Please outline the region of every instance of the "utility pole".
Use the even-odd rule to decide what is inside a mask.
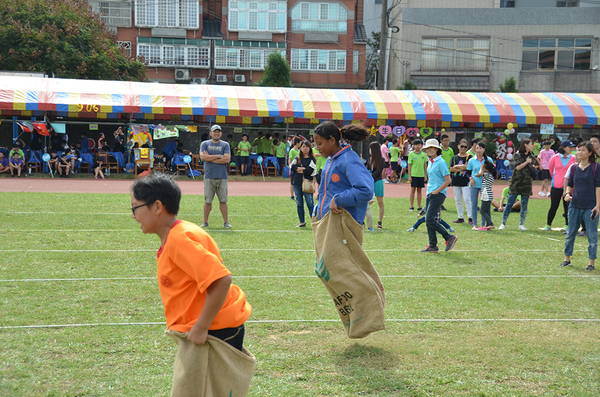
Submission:
[[[377,82],[376,86],[378,90],[384,90],[385,79],[388,73],[385,67],[386,65],[387,54],[386,53],[386,46],[388,34],[388,0],[382,0],[381,30],[380,40],[379,63],[379,72],[377,78]]]

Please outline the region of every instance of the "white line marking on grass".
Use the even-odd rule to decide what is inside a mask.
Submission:
[[[587,279],[600,278],[600,275],[570,275],[565,275],[380,275],[380,278],[422,278],[441,279],[454,278],[458,279],[495,278],[501,279],[510,278],[585,278]],[[143,280],[156,280],[156,277],[121,277],[107,278],[60,278],[52,279],[48,278],[44,279],[0,279],[0,283],[23,282],[51,282],[74,281],[120,281]],[[282,275],[260,276],[242,276],[234,276],[234,279],[257,279],[296,278],[312,278],[316,279],[317,275]]]
[[[134,229],[35,229],[15,230],[11,230],[10,233],[13,234],[16,232],[30,233],[53,232],[135,232],[139,231],[139,227]],[[222,232],[229,233],[238,232],[261,233],[299,233],[299,231],[293,230],[244,230],[222,229],[206,229],[207,231],[214,232]]]
[[[103,250],[99,249],[96,250],[80,249],[16,249],[8,249],[4,250],[0,250],[0,252],[63,252],[67,253],[72,252],[156,252],[158,249],[107,249]],[[314,252],[314,249],[287,249],[275,248],[271,249],[265,248],[244,248],[240,249],[230,248],[220,248],[221,252],[251,251],[270,252]],[[365,249],[364,252],[420,252],[416,249]],[[479,252],[498,253],[497,250],[483,250],[479,249],[467,250],[460,250],[454,249],[453,252]],[[528,249],[523,250],[511,250],[510,253],[521,252],[548,252],[547,249]],[[580,252],[587,251],[587,249],[576,249],[575,252]]]
[[[388,322],[425,323],[429,322],[446,323],[477,322],[600,322],[600,319],[593,318],[583,319],[548,319],[538,318],[508,319],[504,318],[492,319],[489,318],[485,319],[384,319]],[[0,326],[0,329],[31,329],[54,328],[96,327],[105,326],[143,326],[166,325],[166,322],[137,322],[135,323],[110,323],[66,324],[36,325]],[[299,320],[250,320],[245,323],[263,324],[284,323],[311,323],[334,322],[339,322],[341,319],[316,319],[312,320],[303,319]]]

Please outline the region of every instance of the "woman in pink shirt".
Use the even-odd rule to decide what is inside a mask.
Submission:
[[[551,148],[551,142],[546,140],[543,144],[544,148],[545,149],[541,150],[538,156],[538,159],[540,163],[541,174],[543,182],[539,195],[543,197],[550,196],[549,186],[548,182],[551,178],[549,170],[549,163],[551,158],[556,154]]]
[[[565,219],[565,226],[563,230],[568,230],[568,213],[569,203],[564,200],[564,184],[565,174],[569,167],[575,163],[575,156],[571,155],[572,149],[575,145],[570,140],[566,140],[560,144],[559,153],[551,157],[549,161],[549,171],[552,176],[551,187],[549,195],[551,199],[551,205],[547,217],[547,226],[542,230],[551,231],[551,226],[561,201],[562,199]]]

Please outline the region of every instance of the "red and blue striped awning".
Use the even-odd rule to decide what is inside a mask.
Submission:
[[[353,120],[431,120],[451,122],[577,125],[599,125],[600,94],[556,93],[480,93],[421,91],[396,91],[315,89],[217,85],[192,85],[40,78],[28,77],[0,77],[0,111],[27,111],[68,112],[71,116],[95,114],[99,118],[118,113],[157,115],[253,117],[290,117],[308,119]]]

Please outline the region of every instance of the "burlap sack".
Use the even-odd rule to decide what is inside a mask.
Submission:
[[[330,212],[318,222],[312,224],[316,256],[315,271],[329,292],[332,297],[337,311],[345,327],[349,338],[362,338],[373,332],[385,329],[384,307],[385,303],[385,297],[382,283],[374,267],[362,248],[363,238],[363,227],[355,221],[345,209],[342,214],[334,214]]]
[[[197,345],[187,339],[187,334],[169,330],[164,333],[171,338],[179,345],[174,364],[173,381],[171,397],[213,397],[246,396],[248,392],[253,375],[256,361],[255,357],[244,347],[242,352],[223,341],[210,335],[204,345]]]

